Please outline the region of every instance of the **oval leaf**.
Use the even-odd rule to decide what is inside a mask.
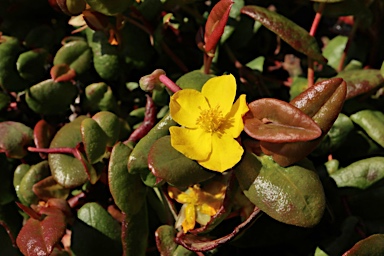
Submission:
[[[32,188],[33,193],[40,199],[46,201],[50,199],[51,198],[57,198],[65,200],[68,196],[70,192],[70,190],[66,188],[64,188],[59,184],[56,182],[52,176],[48,176],[34,184]]]
[[[17,69],[21,77],[29,81],[30,82],[35,83],[44,79],[46,72],[45,66],[49,63],[49,52],[44,49],[40,48],[25,52],[19,55],[17,62]]]
[[[90,118],[85,118],[81,123],[80,129],[82,137],[82,141],[84,145],[85,152],[89,163],[93,164],[100,161],[104,156],[106,152],[107,142],[108,138],[104,131],[101,128],[96,121]]]
[[[273,218],[284,223],[304,227],[311,227],[317,224],[321,220],[325,207],[325,198],[323,188],[319,178],[314,170],[314,167],[308,162],[301,166],[295,165],[287,168],[283,168],[273,161],[271,157],[267,156],[258,157],[252,153],[246,152],[241,161],[235,168],[235,174],[244,193],[252,203],[256,205],[264,212]]]
[[[251,102],[248,106],[250,110],[244,117],[244,131],[250,136],[258,140],[277,143],[289,142],[306,141],[314,139],[321,135],[322,131],[314,121],[300,110],[290,104],[280,100],[268,98],[264,98]]]
[[[4,152],[7,157],[12,158],[20,159],[24,157],[27,153],[26,146],[31,145],[33,141],[33,133],[32,129],[25,125],[21,123],[10,121],[6,121],[4,122],[0,122],[0,152]]]
[[[168,256],[172,256],[174,251],[176,250],[177,245],[174,240],[176,236],[176,231],[174,227],[172,226],[167,225],[163,225],[159,227],[158,227],[155,233],[156,241],[157,248],[161,255]]]
[[[213,177],[215,173],[207,170],[202,167],[196,162],[186,157],[171,146],[170,136],[164,136],[156,141],[151,148],[148,157],[148,166],[152,173],[158,178],[163,179],[170,184],[181,188],[190,186],[206,180]]]
[[[342,255],[344,256],[380,256],[384,254],[384,235],[382,234],[374,234],[362,240],[357,243],[349,250]]]
[[[354,187],[362,189],[366,189],[367,188],[384,177],[384,157],[374,157],[366,159],[355,162],[344,168],[340,169],[334,173],[330,175],[335,181],[338,187]]]
[[[278,35],[279,37],[290,45],[296,50],[321,63],[326,63],[327,61],[322,55],[318,45],[315,38],[309,35],[307,31],[293,22],[287,18],[275,12],[269,11],[268,9],[256,6],[246,6],[242,8],[241,12],[260,22],[267,28]]]
[[[372,139],[381,146],[384,147],[384,114],[380,111],[369,110],[367,109],[368,110],[363,110],[356,113],[350,116],[353,122],[357,123],[369,136]]]
[[[115,144],[119,137],[121,128],[121,124],[119,118],[114,114],[110,112],[106,111],[102,111],[97,113],[91,118],[97,122],[97,123],[105,133],[106,134],[108,138],[107,145],[111,147]]]
[[[208,17],[205,27],[205,33],[204,37],[205,45],[205,51],[208,52],[214,51],[224,31],[225,26],[227,22],[231,8],[234,3],[232,0],[221,0],[213,7]]]
[[[111,193],[116,205],[126,214],[130,216],[139,212],[145,202],[147,187],[143,183],[139,175],[137,174],[132,174],[128,173],[127,166],[128,157],[132,150],[127,146],[120,142],[118,142],[113,148],[111,154],[109,162],[108,171],[108,180],[110,188]]]

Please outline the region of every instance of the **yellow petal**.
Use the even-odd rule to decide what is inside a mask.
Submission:
[[[222,112],[224,116],[228,114],[231,109],[235,97],[236,91],[236,81],[233,75],[223,75],[221,76],[215,77],[208,80],[204,85],[202,89],[202,94],[206,97],[211,108],[219,107]]]
[[[232,138],[237,138],[243,130],[244,126],[244,123],[242,117],[249,111],[244,94],[240,95],[240,96],[232,107],[230,113],[226,116],[226,120],[231,124],[229,126],[228,124],[228,129],[225,133],[229,133],[234,137]]]
[[[184,233],[185,233],[190,230],[194,228],[196,220],[196,214],[194,205],[190,204],[187,204],[185,208],[185,218],[183,222],[182,221],[182,225]]]
[[[208,159],[204,160],[198,161],[199,164],[206,168],[210,170],[219,172],[223,172],[231,168],[240,161],[242,155],[244,151],[240,144],[228,134],[223,134],[221,135],[217,134],[213,134],[212,139],[212,151]]]
[[[191,129],[173,126],[169,128],[171,139],[171,145],[178,151],[183,154],[187,157],[194,160],[202,160],[207,159],[211,150],[211,134],[206,132],[201,129]]]
[[[197,128],[196,121],[200,115],[201,110],[210,109],[207,101],[203,94],[196,90],[190,89],[185,89],[177,92],[171,97],[170,102],[170,114],[173,119],[174,120],[181,125],[190,128]]]

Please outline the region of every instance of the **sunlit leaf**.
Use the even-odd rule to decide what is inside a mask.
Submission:
[[[33,133],[32,129],[22,123],[10,121],[6,121],[4,122],[0,122],[0,137],[1,135],[0,144],[0,152],[4,152],[8,158],[15,158],[19,159],[24,157],[27,153],[26,146],[31,145],[33,141]]]
[[[374,234],[362,240],[357,243],[349,250],[342,255],[344,256],[379,256],[383,255],[384,251],[384,235],[382,234]]]
[[[377,111],[371,110],[366,109],[358,112],[350,116],[351,120],[359,125],[370,137],[372,139],[377,143],[383,147],[384,147],[384,115],[381,111]]]

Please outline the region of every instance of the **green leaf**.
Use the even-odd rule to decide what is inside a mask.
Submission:
[[[327,61],[322,55],[319,47],[314,37],[309,35],[307,31],[293,22],[287,18],[275,12],[270,11],[262,7],[254,6],[244,6],[241,12],[260,22],[267,28],[278,35],[279,37],[290,45],[296,50],[321,63],[326,63]]]
[[[70,192],[70,190],[66,188],[63,187],[54,180],[53,176],[49,176],[39,181],[33,185],[32,189],[34,193],[38,198],[43,200],[46,201],[50,199],[51,198],[57,198],[65,200],[68,196]]]
[[[23,53],[19,55],[16,65],[17,65],[17,69],[20,75],[23,79],[27,80],[32,83],[36,83],[44,79],[46,74],[46,70],[45,66],[49,63],[49,52],[41,47],[37,49],[31,50]]]
[[[380,256],[384,254],[384,235],[382,234],[374,234],[362,240],[357,243],[349,250],[342,255],[344,256]]]
[[[265,58],[264,56],[260,56],[251,61],[246,64],[246,66],[254,70],[259,70],[257,71],[263,72],[263,69]]]
[[[328,59],[328,63],[327,64],[336,70],[338,70],[338,67],[340,63],[341,57],[347,44],[348,38],[347,36],[336,36],[331,40],[329,41],[323,50],[323,56]]]
[[[322,185],[311,163],[302,161],[301,165],[295,165],[285,168],[281,167],[268,156],[257,157],[256,155],[246,152],[239,164],[235,168],[235,174],[244,193],[250,201],[271,217],[281,222],[302,227],[312,227],[319,223],[323,215],[325,207],[325,198]]]
[[[55,65],[63,64],[67,64],[72,70],[73,68],[78,76],[86,72],[90,67],[92,56],[92,50],[85,41],[77,40],[76,41],[72,41],[65,44],[58,50],[54,58],[53,63]]]
[[[367,109],[368,110],[363,110],[356,113],[350,116],[353,122],[357,123],[369,136],[372,139],[377,143],[383,147],[384,147],[384,114],[380,111],[369,110]]]
[[[151,147],[156,140],[164,136],[169,135],[169,127],[173,126],[178,124],[171,118],[170,114],[167,114],[150,130],[148,134],[141,139],[134,148],[128,159],[128,171],[133,174],[144,172],[142,173],[148,172],[148,155]]]
[[[150,170],[156,177],[164,180],[174,186],[181,188],[187,187],[202,182],[211,178],[216,174],[205,169],[196,162],[186,157],[171,146],[170,136],[164,136],[156,141],[152,146],[148,156],[148,165]]]
[[[80,160],[76,159],[73,155],[61,154],[55,154],[49,153],[48,158],[49,164],[51,168],[52,174],[56,181],[62,186],[67,188],[71,188],[83,185],[87,180],[87,176],[85,168]],[[50,145],[50,148],[57,148],[64,147],[73,148],[77,146],[82,140],[80,129],[81,122],[87,117],[83,116],[80,116],[70,123],[68,123],[61,128],[56,134]]]
[[[19,54],[22,50],[19,40],[13,37],[1,36],[1,38],[3,41],[0,45],[0,83],[6,90],[11,91],[18,92],[23,90],[27,87],[27,83],[20,75],[17,70],[16,64]]]
[[[94,119],[108,137],[107,146],[111,147],[116,143],[119,138],[119,136],[121,128],[121,124],[119,118],[114,114],[110,112],[106,111],[101,111],[92,116],[93,121]]]
[[[108,180],[110,188],[111,193],[115,203],[123,212],[129,216],[136,214],[140,211],[144,204],[147,190],[147,188],[141,180],[140,175],[136,174],[132,174],[128,173],[127,166],[128,157],[132,150],[127,146],[120,142],[118,142],[113,148],[111,154],[109,162],[108,171]]]
[[[86,0],[86,2],[90,5],[93,10],[109,16],[112,16],[125,11],[129,6],[133,4],[133,0]]]
[[[203,86],[210,78],[214,77],[213,75],[209,75],[204,73],[200,70],[194,70],[181,76],[176,82],[176,83],[180,88],[185,89],[194,89],[200,91]]]
[[[174,239],[176,236],[176,231],[174,227],[172,226],[167,225],[163,225],[159,227],[158,227],[155,233],[157,248],[161,255],[167,256],[171,256],[176,249],[178,245],[175,243]]]
[[[340,72],[337,76],[343,78],[347,84],[347,99],[349,99],[365,93],[367,93],[384,85],[384,78],[381,74],[380,70],[372,69],[364,69],[362,70],[349,70]]]
[[[19,191],[20,187],[20,184],[22,179],[29,170],[30,169],[30,165],[26,164],[19,164],[21,165],[17,166],[14,172],[13,183],[16,193],[16,194],[19,199],[21,203],[27,205],[27,203],[22,196]]]
[[[80,208],[77,213],[77,217],[88,225],[96,229],[109,238],[116,241],[120,241],[121,232],[121,228],[119,223],[101,206],[97,203],[93,202],[91,203],[87,203]]]
[[[265,141],[275,143],[293,142],[302,141],[307,141],[315,139],[321,135],[322,131],[313,120],[299,109],[286,102],[280,100],[269,98],[264,98],[252,102],[248,104],[249,110],[243,118],[244,120],[244,131],[251,137],[261,141]]]
[[[32,129],[22,123],[10,121],[6,121],[4,122],[0,122],[0,152],[4,152],[8,158],[13,158],[20,159],[24,157],[28,153],[26,150],[26,146],[33,144],[33,133]]]
[[[384,177],[384,157],[373,157],[357,161],[344,168],[340,169],[336,172],[330,175],[335,181],[338,187],[353,187],[363,189],[365,189],[369,187],[373,184],[380,180]]]
[[[48,161],[43,161],[35,165],[32,165],[30,169],[25,174],[22,178],[20,182],[18,190],[19,191],[18,195],[22,197],[24,202],[28,205],[33,204],[37,204],[38,200],[38,199],[37,195],[33,192],[33,187],[35,183],[37,183],[50,175],[50,171],[48,163]]]
[[[68,110],[70,106],[74,101],[78,93],[76,86],[69,82],[56,82],[52,79],[48,79],[33,86],[27,90],[26,97],[26,101],[29,107],[35,112],[39,114],[49,115],[53,115],[62,113]]]
[[[85,118],[81,123],[80,129],[82,137],[82,141],[84,145],[85,152],[89,163],[93,164],[100,161],[104,156],[106,152],[107,144],[108,137],[95,120],[91,118]]]
[[[301,77],[297,77],[297,76],[293,78],[293,81],[290,87],[290,100],[294,99],[297,96],[308,88],[308,82],[307,78]]]

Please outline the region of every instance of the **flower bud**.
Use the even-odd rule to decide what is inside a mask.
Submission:
[[[162,84],[159,79],[160,75],[164,75],[166,74],[164,70],[160,69],[156,69],[154,72],[149,75],[143,76],[139,81],[140,88],[144,91],[149,92],[147,91],[152,91],[162,86]]]

